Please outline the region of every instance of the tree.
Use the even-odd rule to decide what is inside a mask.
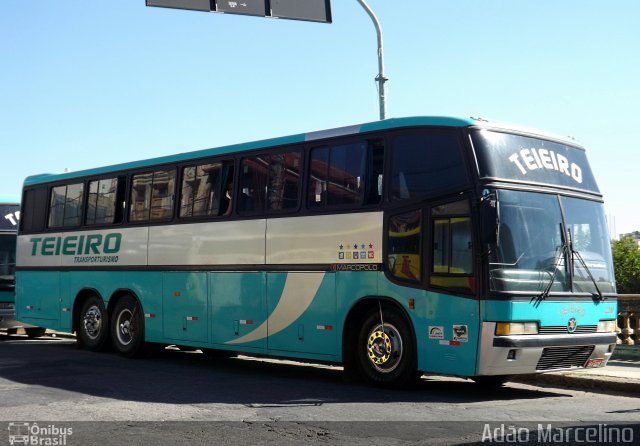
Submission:
[[[624,237],[620,240],[612,240],[612,248],[614,267],[617,285],[617,291],[621,294],[640,294],[640,249],[636,241],[631,237]]]

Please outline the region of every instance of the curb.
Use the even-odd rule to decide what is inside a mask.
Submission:
[[[517,377],[511,380],[515,382],[544,386],[567,388],[575,388],[590,391],[609,391],[619,393],[640,395],[640,380],[599,375],[588,375],[572,372],[553,372],[524,377]]]

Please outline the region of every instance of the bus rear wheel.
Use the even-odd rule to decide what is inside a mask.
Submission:
[[[403,315],[395,307],[383,306],[371,310],[363,319],[357,339],[356,350],[356,361],[360,374],[368,383],[388,387],[402,387],[414,380],[417,375],[415,356],[415,343],[408,323]]]
[[[109,320],[107,311],[101,298],[94,295],[88,298],[83,304],[79,316],[77,332],[77,342],[80,347],[92,351],[101,351],[108,345],[109,335]]]
[[[111,334],[113,345],[117,352],[127,357],[138,357],[142,352],[144,344],[144,321],[141,307],[136,299],[129,295],[123,297],[117,302],[112,314],[111,325]]]

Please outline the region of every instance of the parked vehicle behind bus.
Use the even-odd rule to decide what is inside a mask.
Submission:
[[[28,337],[37,337],[41,336],[45,333],[45,329],[39,327],[27,326],[16,321],[15,314],[15,275],[17,231],[20,214],[20,209],[19,200],[5,197],[0,197],[0,330],[5,330],[9,333],[16,333],[18,329],[23,328]]]

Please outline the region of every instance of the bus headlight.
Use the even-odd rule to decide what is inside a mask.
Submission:
[[[521,335],[538,334],[538,326],[537,322],[497,322],[496,327],[495,333],[497,336],[516,335]]]
[[[597,331],[598,332],[615,332],[616,330],[616,320],[600,320],[598,324]]]

